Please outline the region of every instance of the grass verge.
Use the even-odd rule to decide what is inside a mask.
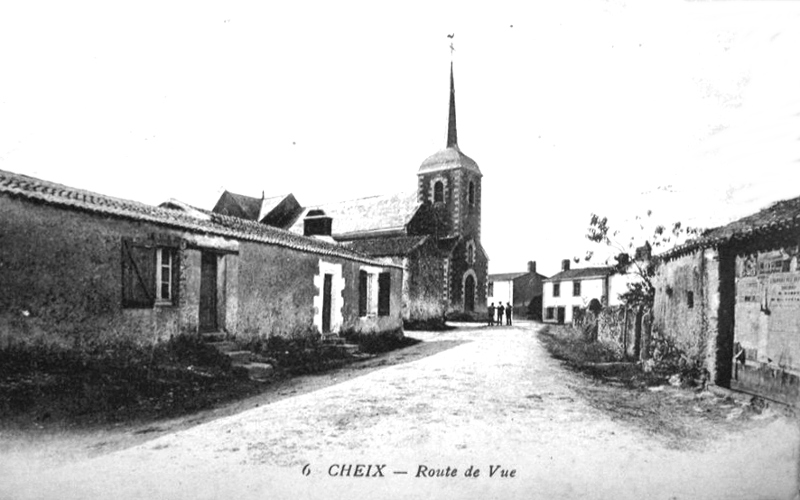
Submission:
[[[674,387],[667,383],[670,374],[657,370],[644,372],[639,364],[622,360],[613,347],[599,342],[587,342],[580,333],[568,326],[548,326],[539,331],[538,337],[553,357],[562,361],[572,370],[587,377],[591,383],[577,385],[572,388],[593,407],[603,412],[615,420],[627,423],[661,440],[667,447],[679,449],[697,446],[725,431],[741,428],[749,422],[759,418],[764,408],[763,401],[739,402],[732,399],[716,396],[700,388],[694,389]]]

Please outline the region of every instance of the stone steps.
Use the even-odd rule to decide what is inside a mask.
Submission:
[[[230,359],[234,370],[239,371],[246,375],[251,380],[264,382],[271,379],[275,371],[273,366],[262,356],[248,350],[242,350],[235,342],[228,340],[216,334],[202,336],[207,343],[215,348]]]
[[[234,364],[234,369],[245,371],[250,380],[265,382],[270,380],[274,374],[275,371],[273,366],[269,363],[257,362],[250,362],[248,363]]]

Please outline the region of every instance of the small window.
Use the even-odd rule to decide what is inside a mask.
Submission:
[[[378,273],[361,270],[359,274],[359,317],[382,316],[386,316],[390,314],[391,283],[390,278],[390,273]]]
[[[693,291],[688,291],[687,294],[687,304],[688,308],[693,308],[694,306],[694,295]]]
[[[474,255],[475,249],[474,251],[474,246],[471,242],[467,244],[467,261],[470,265],[474,263]]]
[[[470,206],[474,206],[475,202],[475,188],[474,184],[471,180],[469,183],[468,192],[468,202]]]
[[[489,282],[488,285],[488,295],[491,297],[495,296],[494,295],[494,282]]]
[[[581,282],[579,281],[574,281],[573,284],[573,296],[580,296],[581,294]]]
[[[560,283],[553,283],[553,297],[560,297]]]
[[[156,264],[156,281],[158,288],[158,293],[157,302],[171,302],[173,293],[173,250],[166,248],[158,248],[156,252],[157,261]]]
[[[554,308],[552,307],[547,307],[546,310],[546,314],[545,318],[550,320],[554,319]]]
[[[572,320],[575,321],[579,318],[580,314],[580,306],[573,306],[572,309]]]
[[[444,185],[442,181],[437,181],[434,185],[434,203],[444,202]]]

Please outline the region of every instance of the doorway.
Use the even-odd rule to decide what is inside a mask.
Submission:
[[[564,324],[565,320],[565,307],[558,307],[557,310],[557,320],[558,324]]]
[[[466,279],[464,283],[464,310],[468,312],[474,311],[475,293],[475,280],[473,276],[469,275]]]
[[[331,333],[331,317],[332,283],[333,274],[324,274],[323,292],[322,315],[322,334]]]
[[[199,331],[202,333],[214,332],[218,330],[217,301],[217,255],[213,253],[202,252],[201,257],[201,275],[200,288],[199,311]]]

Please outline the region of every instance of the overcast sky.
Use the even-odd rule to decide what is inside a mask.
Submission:
[[[445,145],[450,52],[446,35],[455,32],[455,68],[459,141],[462,151],[477,161],[483,173],[483,244],[490,257],[490,273],[523,270],[528,260],[536,260],[541,273],[556,273],[561,259],[583,254],[590,245],[583,237],[591,212],[607,214],[614,225],[651,209],[657,220],[709,227],[752,212],[776,200],[800,195],[800,2],[494,2],[480,6],[458,2],[282,2],[3,2],[0,14],[0,168],[154,205],[171,198],[210,209],[224,189],[254,196],[292,193],[305,205],[415,189],[419,163]]]

